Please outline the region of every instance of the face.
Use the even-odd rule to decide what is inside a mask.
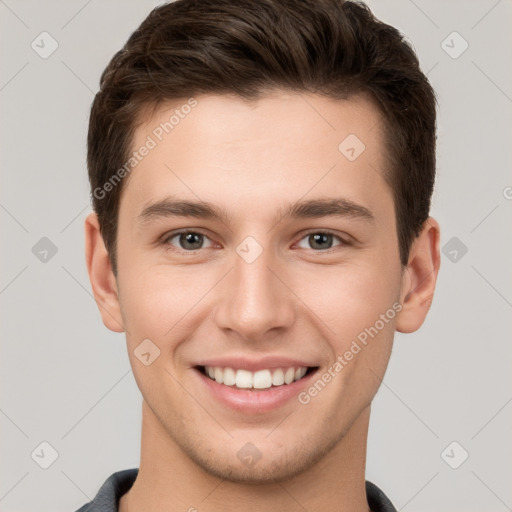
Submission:
[[[132,170],[123,189],[119,210],[117,287],[123,328],[126,332],[129,355],[136,380],[152,416],[147,420],[161,423],[171,441],[207,472],[234,481],[260,482],[288,478],[308,469],[338,443],[375,396],[390,354],[403,287],[392,191],[383,178],[385,162],[379,110],[364,96],[341,102],[314,95],[276,91],[251,104],[232,96],[200,96],[168,133],[158,130],[185,101],[165,104],[136,129],[133,151],[148,143],[148,136],[156,143]]]

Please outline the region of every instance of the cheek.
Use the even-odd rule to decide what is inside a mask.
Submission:
[[[344,425],[347,417],[355,417],[359,411],[370,403],[379,387],[389,361],[395,329],[396,316],[400,306],[398,302],[400,280],[399,269],[382,272],[377,267],[369,265],[348,266],[343,273],[339,267],[323,280],[327,284],[322,288],[318,288],[318,293],[310,293],[305,301],[321,322],[317,322],[325,334],[330,350],[329,364],[318,376],[319,381],[325,379],[329,382],[325,385],[315,381],[302,397],[304,401],[308,400],[312,418],[323,418],[322,414],[328,414],[331,425]],[[307,287],[303,286],[302,293],[307,294]]]
[[[187,276],[178,269],[172,272],[159,266],[145,267],[142,263],[139,265],[131,261],[132,270],[119,274],[120,286],[120,297],[126,334],[128,353],[136,382],[146,402],[154,408],[158,409],[157,413],[161,415],[165,407],[163,403],[172,402],[176,409],[189,398],[178,383],[182,375],[172,363],[173,359],[168,356],[174,353],[181,340],[186,339],[185,329],[190,312],[197,300],[205,293],[201,284],[191,285]],[[150,364],[146,365],[143,353],[150,353]]]
[[[355,264],[351,264],[312,269],[307,273],[302,273],[300,281],[296,283],[297,294],[321,322],[327,337],[331,340],[334,348],[343,350],[348,342],[356,337],[367,328],[373,326],[393,305],[399,296],[400,290],[400,271],[398,266],[394,269],[389,267],[384,272],[381,265],[375,262],[369,263],[359,262]],[[381,330],[385,331],[394,325],[394,309],[388,315],[386,325]]]
[[[130,271],[120,275],[120,298],[127,334],[127,338],[130,344],[138,343],[145,338],[153,340],[163,350],[170,347],[173,339],[179,338],[180,329],[186,325],[190,314],[201,299],[214,285],[216,281],[215,276],[203,272],[199,277],[197,271],[192,268],[180,267],[170,269],[168,265],[158,265],[148,266],[132,264]]]

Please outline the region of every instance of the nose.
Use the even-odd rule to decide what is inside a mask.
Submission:
[[[293,297],[293,293],[287,285],[287,273],[284,268],[271,253],[265,249],[252,263],[237,254],[234,255],[234,267],[229,273],[218,291],[218,298],[215,316],[215,321],[220,329],[235,332],[246,341],[258,341],[270,336],[271,331],[275,335],[282,332],[293,324],[295,315]]]

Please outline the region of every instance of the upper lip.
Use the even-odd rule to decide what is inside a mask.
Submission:
[[[202,366],[241,369],[247,370],[252,372],[265,369],[285,368],[294,367],[314,367],[318,366],[308,362],[294,358],[273,356],[267,356],[257,359],[251,359],[244,357],[216,358],[205,359],[195,364],[194,366]]]

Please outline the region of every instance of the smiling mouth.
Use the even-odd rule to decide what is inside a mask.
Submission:
[[[236,389],[253,390],[265,390],[288,385],[300,380],[306,376],[316,371],[319,367],[284,367],[280,368],[264,369],[253,372],[245,369],[235,369],[228,367],[196,366],[195,368],[208,378],[215,381],[220,384]]]

